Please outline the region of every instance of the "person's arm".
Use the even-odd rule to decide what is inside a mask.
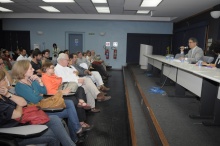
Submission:
[[[8,98],[17,104],[17,105],[22,106],[26,106],[27,104],[27,103],[24,99],[24,98],[18,96],[13,94],[8,91],[8,88],[4,87],[0,87],[0,95],[2,95]]]
[[[57,89],[55,85],[56,85],[58,84],[54,82],[56,82],[55,79],[54,77],[54,79],[50,78],[48,78],[43,75],[41,79],[47,90],[47,94],[55,94],[57,92],[58,88],[57,86]]]
[[[216,64],[209,64],[205,62],[201,62],[203,63],[201,64],[205,66],[216,67]]]
[[[200,47],[197,51],[196,49],[195,56],[194,58],[188,58],[188,61],[191,63],[195,63],[202,59],[202,58],[204,55],[204,53],[202,49]]]
[[[18,82],[15,87],[16,94],[23,97],[28,103],[31,102],[29,103],[33,103],[35,104],[39,102],[43,97],[39,94],[42,94],[38,92],[40,91],[36,91],[31,87],[25,84],[23,84],[19,82]]]

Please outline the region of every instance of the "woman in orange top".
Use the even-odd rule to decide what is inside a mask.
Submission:
[[[45,62],[42,66],[42,77],[41,79],[47,90],[47,94],[53,94],[57,93],[60,88],[59,88],[62,84],[62,78],[55,75],[54,71],[54,67],[52,63],[50,62]],[[85,109],[92,109],[90,108],[92,107],[85,103],[86,99],[86,95],[84,90],[82,87],[78,87],[78,88],[74,96],[67,96],[63,98],[65,99],[69,99],[73,101],[75,105],[79,120],[83,128],[84,127],[89,127],[93,128],[91,126],[84,122],[86,120],[86,116]],[[61,90],[61,91],[64,95],[70,93],[70,89],[66,88],[68,89]]]

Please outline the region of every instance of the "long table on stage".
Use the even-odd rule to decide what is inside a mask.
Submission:
[[[165,76],[176,83],[175,86],[175,96],[185,96],[185,89],[189,90],[190,91],[202,99],[200,99],[201,105],[200,110],[198,115],[190,115],[191,118],[213,118],[213,121],[211,122],[204,121],[203,124],[206,125],[220,125],[220,91],[219,93],[220,87],[220,69],[207,67],[203,66],[197,66],[194,64],[190,64],[186,62],[181,62],[178,60],[172,60],[168,59],[167,60],[165,56],[157,55],[145,55],[148,59],[148,64],[150,64],[154,67],[160,70],[161,70],[161,76]]]

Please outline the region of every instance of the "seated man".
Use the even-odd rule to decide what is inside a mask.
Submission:
[[[51,62],[50,58],[49,60],[50,56],[50,50],[48,49],[46,49],[42,51],[42,59],[41,60],[43,65],[45,62]]]
[[[202,59],[202,58],[204,55],[204,53],[202,49],[197,46],[198,42],[196,38],[189,38],[188,43],[190,50],[187,52],[189,53],[184,56],[186,57],[188,62],[191,63],[195,63]],[[184,46],[182,46],[180,47],[181,53],[182,54],[184,54]]]
[[[95,53],[93,50],[93,54],[89,51],[87,51],[87,60],[90,61],[91,65],[94,69],[98,71],[103,78],[104,79],[108,79],[108,77],[112,76],[110,75],[109,75],[105,69],[102,64],[104,62],[101,60],[96,60],[98,61],[93,60],[95,59]],[[77,64],[81,65],[80,64],[78,61],[81,56],[78,54]]]
[[[57,63],[58,62],[55,68],[55,74],[60,77],[62,77],[62,82],[74,82],[78,83],[78,85],[83,87],[85,91],[87,99],[87,102],[90,106],[91,104],[91,111],[95,113],[100,111],[99,109],[95,108],[95,99],[97,99],[97,101],[105,101],[110,99],[112,97],[110,96],[104,96],[104,94],[100,92],[92,81],[91,79],[87,78],[79,78],[77,74],[76,74],[74,70],[68,67],[69,59],[68,55],[64,53],[60,53],[57,59]]]
[[[42,56],[41,51],[37,50],[34,50],[32,54],[32,57],[31,64],[34,69],[34,74],[38,74],[36,75],[41,76],[42,72],[41,69],[42,65],[41,60]]]
[[[18,49],[20,50],[20,54],[16,61],[23,60],[28,60],[27,55],[26,57],[27,54],[25,49],[21,48],[22,49]]]
[[[100,74],[98,73],[100,72],[94,71],[90,71],[86,69],[85,69],[77,64],[77,55],[73,53],[74,54],[70,54],[69,57],[70,59],[69,64],[72,69],[73,67],[73,69],[78,71],[78,75],[81,77],[85,77],[83,76],[91,78],[94,83],[96,83],[96,85],[98,88],[99,89],[103,91],[107,91],[111,89],[106,87],[105,87],[102,79]]]

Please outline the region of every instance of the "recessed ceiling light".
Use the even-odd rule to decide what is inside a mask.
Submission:
[[[3,12],[12,12],[14,11],[1,7],[0,6],[0,11]]]
[[[0,3],[15,3],[13,1],[9,0],[0,0]]]
[[[96,7],[96,10],[100,13],[110,13],[110,11],[109,7]]]
[[[157,7],[162,0],[144,0],[141,5],[141,7]]]
[[[151,11],[147,10],[138,10],[137,13],[140,14],[147,14]]]
[[[92,0],[93,3],[107,3],[107,0]]]
[[[49,12],[61,12],[59,10],[51,6],[38,6],[45,10]]]
[[[72,3],[76,1],[72,0],[42,0],[42,1],[50,3]]]

